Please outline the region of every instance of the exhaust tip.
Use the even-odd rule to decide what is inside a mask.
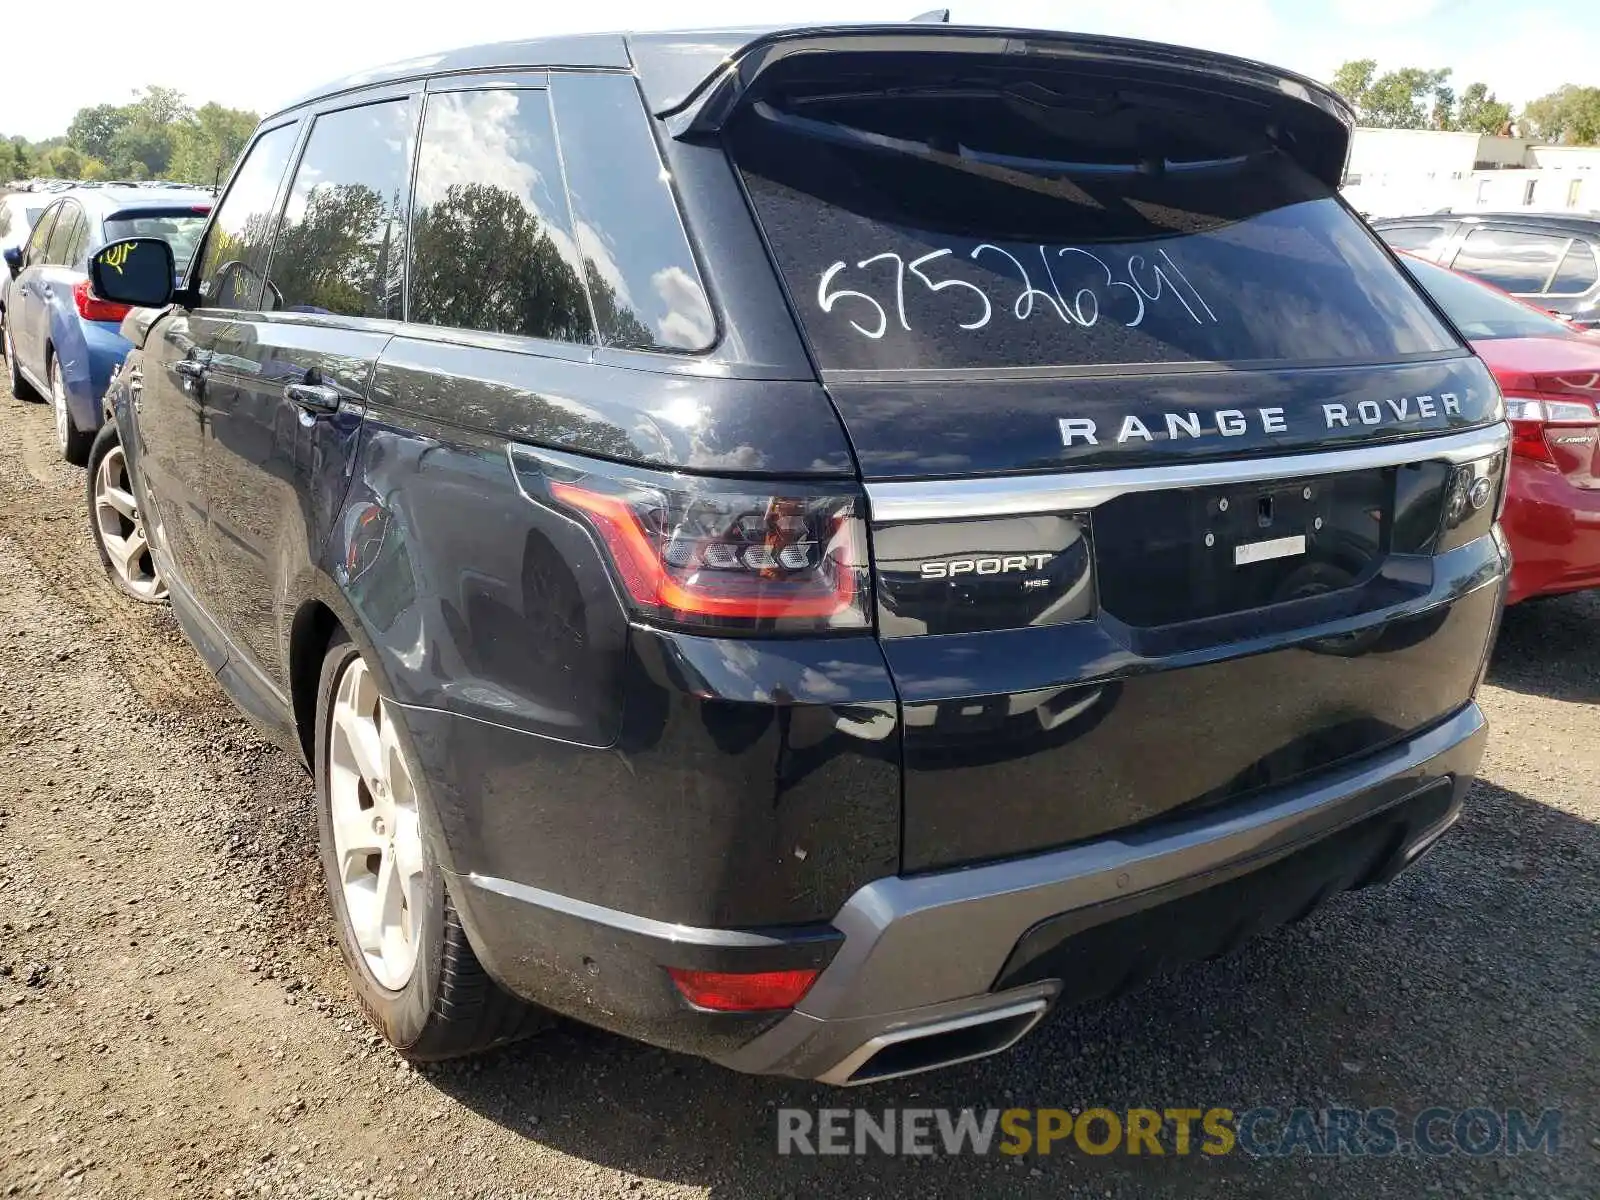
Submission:
[[[882,1081],[980,1059],[1007,1050],[1032,1029],[1048,1008],[1048,999],[1041,997],[1012,1005],[889,1032],[869,1039],[819,1079],[824,1082],[847,1086]]]

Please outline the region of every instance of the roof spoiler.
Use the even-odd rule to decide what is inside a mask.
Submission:
[[[736,112],[760,97],[762,76],[799,56],[825,54],[843,68],[849,56],[868,54],[954,54],[1040,65],[1057,63],[1064,69],[1107,69],[1127,78],[1182,82],[1261,107],[1299,126],[1309,125],[1316,136],[1299,140],[1297,159],[1332,188],[1341,182],[1355,116],[1345,101],[1324,84],[1262,63],[1213,52],[1136,40],[1059,32],[905,23],[804,28],[763,33],[741,44],[701,44],[702,61],[693,64],[680,46],[669,71],[653,72],[649,53],[634,55],[648,101],[673,138],[686,139],[716,134]]]

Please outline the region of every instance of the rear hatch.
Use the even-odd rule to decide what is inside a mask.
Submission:
[[[1435,555],[1463,470],[1492,441],[1472,433],[1499,421],[1494,380],[1335,192],[1348,132],[1339,102],[1314,85],[1233,60],[1125,42],[841,35],[832,54],[776,52],[737,65],[702,106],[720,113],[715,132],[691,111],[678,114],[680,136],[720,134],[741,177],[814,358],[857,452],[871,502],[879,631],[905,716],[904,868],[912,872],[1058,846],[1274,785],[1392,742],[1460,707],[1471,696],[1498,601],[1496,588],[1446,588]]]

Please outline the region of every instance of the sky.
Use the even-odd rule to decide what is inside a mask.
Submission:
[[[62,133],[79,106],[128,102],[136,89],[153,84],[177,87],[196,105],[213,100],[229,106],[267,112],[330,80],[386,62],[471,44],[569,32],[906,19],[935,4],[924,0],[590,0],[578,4],[517,0],[449,0],[438,7],[409,0],[274,0],[261,4],[216,0],[130,5],[127,0],[73,0],[71,24],[89,36],[71,35],[68,55],[31,53],[23,48],[58,45],[61,37],[59,5],[18,1],[0,22],[0,135],[21,134],[34,140]],[[1584,7],[1567,0],[957,0],[950,4],[955,22],[1054,28],[1177,42],[1256,58],[1326,80],[1345,59],[1372,57],[1387,66],[1454,67],[1457,92],[1476,79],[1518,106],[1562,83],[1600,84],[1600,22],[1573,17]]]

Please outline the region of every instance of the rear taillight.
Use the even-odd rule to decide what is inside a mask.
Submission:
[[[645,470],[516,445],[509,455],[520,486],[529,498],[580,518],[601,540],[627,597],[639,615],[664,622],[733,632],[763,630],[788,632],[868,628],[870,623],[867,543],[861,494],[853,487],[805,483],[736,481]]]
[[[85,278],[73,286],[74,301],[80,317],[87,320],[101,322],[121,322],[131,309],[128,305],[104,300],[96,296],[91,289],[89,281]]]
[[[1594,405],[1584,401],[1512,396],[1505,396],[1506,415],[1512,426],[1511,452],[1518,457],[1553,464],[1555,460],[1545,437],[1545,426],[1549,424],[1587,426],[1600,424]]]

